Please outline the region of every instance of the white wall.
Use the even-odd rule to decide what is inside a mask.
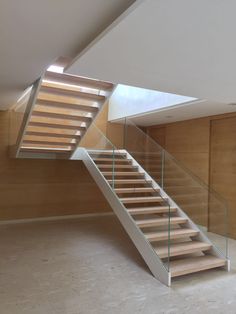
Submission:
[[[108,117],[109,121],[120,119],[126,117],[141,115],[165,108],[188,102],[195,100],[195,98],[189,97],[166,93],[134,87],[119,84],[113,94],[110,100],[109,109],[109,113]]]

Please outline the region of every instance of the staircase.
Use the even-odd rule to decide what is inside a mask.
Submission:
[[[170,286],[172,278],[209,269],[221,267],[225,268],[229,267],[229,261],[218,250],[204,234],[152,178],[148,174],[126,150],[87,150],[83,148],[79,148],[72,157],[74,159],[82,159],[91,174],[109,202],[119,219],[141,254],[155,277],[165,284]]]
[[[22,158],[49,158],[78,159],[82,160],[109,203],[154,276],[163,283],[170,286],[172,278],[205,270],[217,268],[224,268],[229,270],[230,266],[227,250],[227,241],[223,250],[216,247],[198,225],[207,226],[209,204],[214,207],[220,222],[218,226],[218,234],[226,236],[224,218],[225,203],[220,200],[195,178],[173,161],[173,157],[162,148],[151,140],[145,133],[126,119],[124,127],[124,141],[126,149],[119,150],[114,147],[111,141],[106,138],[93,121],[110,95],[114,87],[112,83],[47,71],[44,76],[34,83],[17,107],[17,122],[19,126],[15,133],[19,135],[13,142],[13,157]],[[92,149],[80,148],[82,144]],[[195,223],[191,220],[190,216],[194,218]]]
[[[54,158],[69,158],[76,148],[92,122],[106,101],[113,89],[113,84],[107,82],[101,81],[59,73],[47,71],[43,77],[34,84],[24,115],[23,122],[18,137],[15,149],[15,153],[16,157],[23,157],[32,156],[36,153],[38,157],[43,157],[48,156]]]

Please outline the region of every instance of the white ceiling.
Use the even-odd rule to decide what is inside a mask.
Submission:
[[[144,114],[131,117],[129,118],[136,124],[142,126],[147,126],[164,124],[174,122],[181,121],[203,117],[209,116],[236,111],[236,105],[232,106],[227,104],[216,102],[201,100],[203,101],[196,101],[191,103],[187,103],[182,105],[178,105],[164,109],[158,110]],[[113,122],[120,122],[118,120]]]
[[[82,50],[102,31],[109,25],[125,10],[136,0],[60,0],[56,1],[42,0],[0,0],[0,109],[5,109],[14,103],[22,91],[40,76],[43,71],[56,59],[60,56],[65,56],[74,57]]]
[[[222,0],[181,0],[177,1],[169,0],[145,0],[112,28],[105,32],[103,36],[76,58],[74,63],[67,69],[69,73],[98,78],[114,82],[199,98],[212,100],[212,106],[217,110],[217,102],[225,103],[236,102],[236,42],[235,38],[236,22],[235,16],[236,8],[236,0]]]

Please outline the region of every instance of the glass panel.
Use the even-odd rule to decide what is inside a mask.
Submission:
[[[115,168],[115,155],[116,149],[114,145],[110,142],[96,125],[92,123],[83,137],[79,145],[81,147],[87,148],[88,152],[98,168],[103,174],[113,188],[114,188]],[[102,167],[105,163],[106,167]]]
[[[124,209],[127,212],[137,225],[140,233],[150,247],[155,253],[162,246],[164,266],[169,270],[169,246],[165,245],[166,250],[163,251],[163,244],[170,241],[169,237],[170,227],[169,221],[171,209],[168,202],[160,192],[159,188],[153,185],[151,180],[145,176],[143,169],[137,164],[125,150],[116,148],[106,137],[97,126],[93,123],[88,130],[80,143],[80,146],[86,148],[98,167],[112,187]],[[163,240],[158,242],[159,246],[151,245],[149,240],[154,242],[157,230],[163,232]],[[158,211],[161,205],[162,211]],[[139,155],[140,159],[143,156]]]
[[[116,159],[115,172],[115,180],[114,184],[115,192],[126,209],[136,224],[155,254],[161,250],[163,255],[163,263],[167,271],[169,271],[169,254],[170,230],[171,208],[167,199],[161,192],[158,186],[156,186],[150,178],[145,174],[144,170],[137,161],[132,159],[133,155],[129,155],[130,152],[123,150],[118,150],[126,155],[121,155],[119,160]],[[140,151],[136,151],[135,155],[137,159],[144,158]],[[160,240],[161,234],[162,232],[162,240]]]
[[[226,201],[221,198],[215,191],[209,191],[209,187],[188,170],[145,133],[132,122],[126,119],[125,136],[125,149],[131,153],[140,164],[148,173],[164,190],[173,200],[205,234],[209,238],[210,238],[218,250],[226,257],[228,256],[227,234],[227,206]],[[176,225],[171,223],[168,229],[189,228],[187,224]],[[170,213],[170,218],[174,215]]]
[[[10,146],[12,146],[16,145],[20,130],[23,120],[27,106],[30,96],[32,90],[32,86],[24,92],[18,101],[15,105],[10,111]]]
[[[163,175],[164,180],[163,185],[166,192],[175,202],[206,235],[222,253],[226,257],[228,257],[227,220],[227,206],[226,201],[221,198],[216,192],[210,191],[207,185],[182,166],[175,158],[166,152],[165,153],[165,157]]]
[[[140,129],[135,126],[131,121],[126,120],[125,131],[125,138],[124,142],[125,144],[125,148],[137,161],[152,177],[161,187],[162,185],[162,173],[163,161],[162,163],[163,155],[163,151],[161,147],[160,147],[149,137]]]

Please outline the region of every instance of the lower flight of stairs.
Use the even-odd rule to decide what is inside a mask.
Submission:
[[[157,185],[153,185],[153,181],[132,157],[125,151],[116,151],[115,153],[110,151],[88,151],[89,155],[99,169],[104,178],[113,188],[114,192],[127,211],[132,217],[134,222],[138,227],[147,241],[149,242],[153,249],[171,274],[171,278],[208,269],[220,267],[224,267],[228,264],[226,259],[216,254],[212,244],[180,209],[177,206],[169,205],[174,203]]]

